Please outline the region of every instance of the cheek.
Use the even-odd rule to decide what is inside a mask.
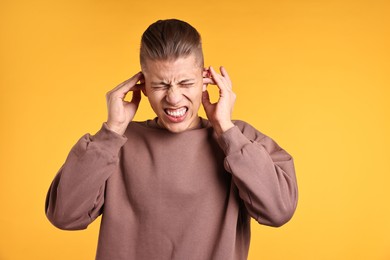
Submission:
[[[158,92],[149,91],[147,96],[150,104],[153,108],[156,108],[160,106],[161,104],[161,102],[164,97],[164,94],[165,93],[156,91]]]
[[[196,104],[197,105],[199,105],[201,102],[203,90],[203,88],[204,87],[200,86],[193,91],[192,96],[192,102]]]
[[[159,102],[157,102],[157,99],[155,95],[149,93],[148,97],[149,101],[153,107],[154,106]]]

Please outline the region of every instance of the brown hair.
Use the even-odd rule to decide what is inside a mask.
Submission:
[[[169,19],[165,20],[159,20],[149,26],[143,34],[141,39],[140,58],[141,66],[144,65],[146,60],[174,60],[180,57],[186,57],[191,54],[195,54],[196,60],[199,66],[203,67],[204,64],[202,47],[201,42],[201,37],[196,29],[186,22],[175,19]]]

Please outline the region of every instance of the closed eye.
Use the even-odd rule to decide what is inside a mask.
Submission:
[[[185,87],[191,87],[195,84],[193,83],[181,83],[180,86]]]
[[[152,84],[152,89],[160,90],[161,89],[167,89],[171,86],[168,84]]]

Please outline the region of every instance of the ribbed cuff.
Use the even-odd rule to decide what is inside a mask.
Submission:
[[[103,124],[100,130],[93,136],[91,138],[92,141],[98,143],[103,147],[103,149],[111,151],[115,153],[119,152],[120,148],[126,143],[127,139],[128,138],[115,132],[109,129],[106,123],[103,123]]]

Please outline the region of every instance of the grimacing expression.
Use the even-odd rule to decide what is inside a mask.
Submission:
[[[207,88],[203,83],[203,69],[198,63],[194,54],[185,57],[180,57],[175,60],[158,60],[156,61],[148,60],[143,64],[142,69],[145,80],[145,88],[143,91],[148,98],[150,104],[153,110],[156,114],[158,118],[158,124],[162,127],[174,133],[179,133],[198,126],[200,119],[198,115],[198,111],[200,107],[202,98],[202,92]]]

